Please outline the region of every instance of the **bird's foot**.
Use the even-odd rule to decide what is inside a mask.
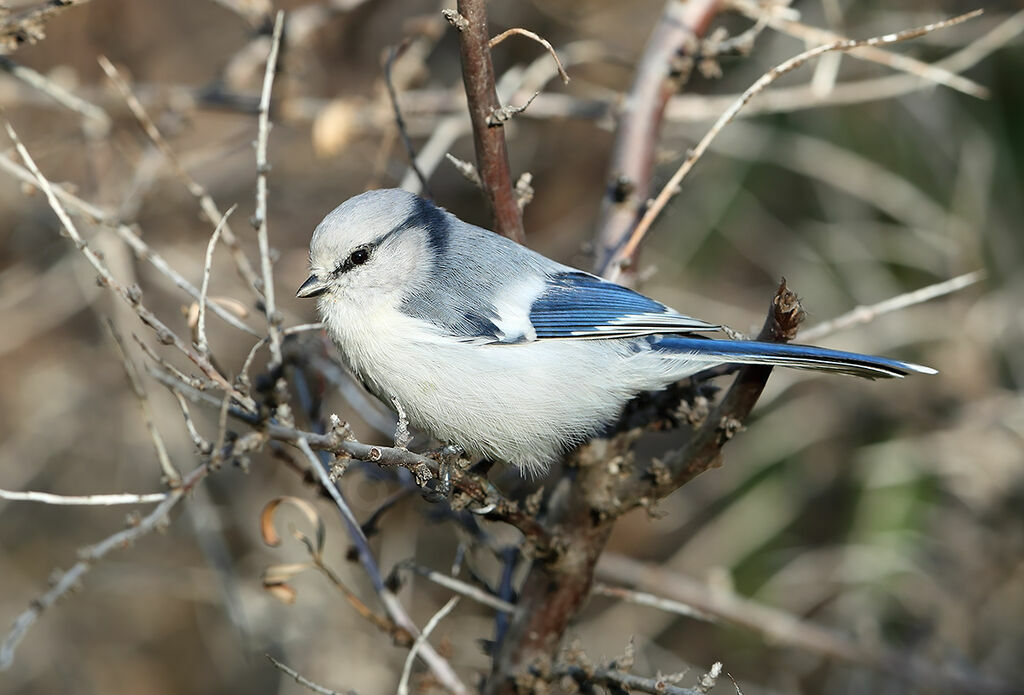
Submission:
[[[465,452],[461,446],[452,444],[445,447],[440,451],[438,477],[427,481],[424,497],[428,502],[439,502],[449,499],[452,491],[452,476],[457,462]]]

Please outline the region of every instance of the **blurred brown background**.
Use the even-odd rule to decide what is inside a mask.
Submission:
[[[659,506],[657,519],[638,512],[620,522],[608,552],[655,562],[854,637],[1019,684],[1024,680],[1024,402],[1024,246],[1021,169],[1024,164],[1024,63],[1016,2],[988,2],[982,18],[892,49],[933,62],[1004,26],[1009,41],[964,73],[992,92],[985,101],[933,86],[893,98],[759,115],[730,125],[657,223],[642,256],[643,291],[685,312],[747,331],[759,323],[777,281],[783,274],[804,299],[809,324],[982,267],[986,282],[827,338],[828,346],[897,356],[937,367],[938,377],[880,384],[794,373],[774,374],[749,429],[727,447],[726,466],[703,475]],[[295,604],[284,606],[260,588],[261,569],[305,554],[296,543],[270,550],[258,539],[258,512],[273,496],[314,496],[294,473],[264,454],[246,471],[227,467],[206,481],[165,530],[95,566],[79,591],[41,617],[0,679],[0,691],[12,693],[303,692],[262,657],[268,652],[317,682],[366,695],[394,691],[405,654],[358,618],[322,576],[303,575]],[[129,222],[188,279],[198,285],[210,230],[195,201],[146,138],[95,61],[103,54],[123,71],[189,171],[223,208],[238,203],[232,224],[253,254],[255,106],[267,47],[240,16],[210,1],[94,0],[49,20],[45,39],[8,56],[105,109],[112,121],[108,132],[14,78],[0,74],[0,105],[48,177]],[[136,318],[94,282],[94,273],[65,238],[44,199],[5,174],[0,182],[0,488],[75,494],[157,491],[160,471],[103,318],[153,343]],[[277,82],[270,150],[269,226],[281,309],[289,325],[313,320],[313,305],[292,298],[304,275],[309,234],[326,211],[367,186],[398,186],[407,168],[381,79],[386,50],[415,35],[395,72],[412,138],[421,147],[446,116],[463,116],[457,42],[433,0],[371,0],[287,38]],[[559,49],[582,41],[586,61],[569,66],[571,85],[549,79],[537,104],[507,127],[513,174],[531,171],[536,194],[524,215],[530,247],[586,268],[613,131],[601,109],[569,118],[547,94],[570,95],[579,104],[611,103],[629,86],[636,61],[663,2],[506,0],[489,4],[492,34],[516,25],[535,30]],[[618,654],[635,638],[638,673],[673,672],[721,660],[746,693],[901,693],[913,688],[895,677],[771,643],[744,627],[707,624],[596,596],[570,634],[595,661]],[[127,507],[61,507],[0,500],[0,620],[5,628],[76,554],[124,525]],[[771,66],[805,49],[804,43],[767,30],[748,57],[723,58],[721,79],[695,78],[664,126],[659,183],[711,123],[699,97],[738,94]],[[459,537],[450,524],[432,522],[432,506],[414,494],[389,513],[373,545],[385,570],[406,559],[448,572]],[[975,8],[970,2],[795,2],[805,22],[862,38],[909,27]],[[184,335],[186,297],[132,254],[108,228],[82,225],[120,279],[141,284],[148,304]],[[468,683],[489,666],[478,642],[494,636],[491,611],[464,600],[433,637]],[[429,177],[435,201],[469,221],[489,224],[481,196],[446,162]],[[151,401],[174,462],[186,471],[196,460],[175,400],[149,381]],[[219,362],[234,373],[252,344],[249,337],[211,318],[210,339]],[[344,482],[357,515],[367,516],[395,487],[362,472]],[[448,598],[440,588],[409,577],[400,594],[420,625]],[[371,601],[359,568],[345,561],[345,532],[327,505],[329,562]],[[497,74],[546,60],[537,45],[514,37],[494,50]],[[249,300],[222,247],[215,258],[211,294]],[[366,442],[390,441],[338,394],[330,404]],[[842,57],[840,81],[883,77],[888,69]],[[654,456],[680,438],[670,433],[644,443],[640,452]],[[449,150],[459,158],[474,159],[465,129]],[[814,64],[780,81],[783,88],[812,80]],[[217,414],[195,409],[199,427],[212,436]],[[731,14],[718,22],[736,32],[751,23]]]

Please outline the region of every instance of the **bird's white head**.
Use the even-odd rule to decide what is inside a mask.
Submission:
[[[329,213],[317,227],[312,238],[310,250],[310,276],[297,291],[298,297],[322,297],[321,301],[354,302],[367,306],[383,302],[396,303],[403,293],[403,289],[417,282],[429,272],[434,260],[447,243],[450,224],[447,213],[413,194],[396,189],[370,191],[349,199]]]

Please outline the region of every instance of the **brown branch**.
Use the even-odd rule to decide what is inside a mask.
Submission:
[[[680,59],[685,51],[691,51],[698,38],[704,35],[719,9],[719,0],[694,0],[688,3],[669,0],[662,15],[654,29],[636,71],[634,82],[625,102],[627,106],[621,115],[609,165],[608,182],[596,235],[597,257],[595,267],[598,273],[605,273],[616,250],[624,243],[642,211],[650,194],[657,142],[664,111],[669,100],[686,81],[689,73]]]
[[[483,190],[493,214],[495,231],[522,244],[525,240],[525,234],[510,167],[502,122],[491,117],[502,108],[496,91],[494,70],[490,53],[485,0],[459,0],[457,14],[447,10],[445,17],[458,29],[463,78],[473,130],[477,167],[481,177]]]

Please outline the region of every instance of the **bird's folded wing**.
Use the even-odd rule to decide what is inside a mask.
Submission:
[[[584,272],[576,271],[561,273],[551,276],[545,289],[530,307],[529,320],[536,332],[537,339],[626,337],[664,333],[687,333],[719,330],[720,326],[682,315],[662,304],[632,290]]]

